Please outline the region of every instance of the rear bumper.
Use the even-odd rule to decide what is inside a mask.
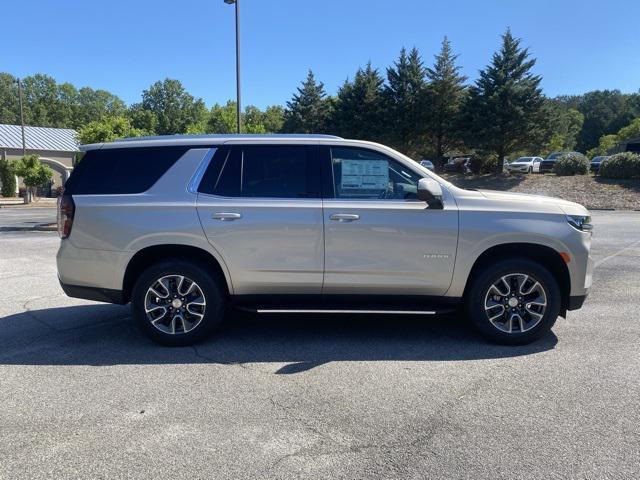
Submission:
[[[59,279],[62,288],[66,295],[70,297],[109,303],[118,304],[126,304],[122,290],[116,290],[93,287],[82,286],[66,284]]]

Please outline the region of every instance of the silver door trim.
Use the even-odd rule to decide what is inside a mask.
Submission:
[[[436,311],[406,310],[367,310],[333,309],[256,309],[257,313],[308,313],[331,314],[390,314],[413,315],[435,315]]]

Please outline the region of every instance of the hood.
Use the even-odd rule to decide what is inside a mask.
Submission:
[[[561,212],[567,215],[588,215],[588,210],[583,206],[577,203],[553,197],[538,195],[487,190],[477,190],[486,198],[495,201],[509,203],[533,209],[535,206],[539,206],[541,210],[546,210],[550,208],[557,208]]]

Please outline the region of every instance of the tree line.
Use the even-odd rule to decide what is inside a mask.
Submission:
[[[273,105],[263,110],[250,105],[242,111],[243,133],[328,133],[350,138],[383,142],[414,158],[431,158],[439,165],[449,155],[470,153],[501,168],[500,159],[522,154],[542,155],[553,150],[577,150],[594,154],[610,148],[610,143],[621,140],[620,135],[640,115],[640,94],[624,94],[617,90],[593,91],[580,95],[545,97],[540,86],[541,77],[533,72],[536,60],[509,29],[501,37],[501,45],[473,84],[461,72],[461,66],[449,40],[445,38],[431,65],[426,65],[417,49],[402,50],[397,60],[382,73],[368,63],[342,84],[334,96],[328,94],[311,70],[285,106]],[[76,128],[83,143],[107,141],[124,136],[185,133],[235,133],[236,109],[233,101],[207,108],[203,100],[189,94],[179,80],[167,79],[155,83],[143,91],[140,102],[128,106],[111,92],[84,87],[79,89],[68,83],[59,84],[47,75],[39,74],[23,79],[25,120],[28,125]],[[0,72],[0,123],[19,123],[17,80],[10,74]]]

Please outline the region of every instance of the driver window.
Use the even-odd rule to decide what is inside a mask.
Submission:
[[[401,200],[410,199],[417,200],[417,184],[421,177],[398,162],[384,155],[374,151],[361,148],[349,147],[332,147],[331,151],[333,174],[335,189],[335,197],[345,199],[396,199]]]

